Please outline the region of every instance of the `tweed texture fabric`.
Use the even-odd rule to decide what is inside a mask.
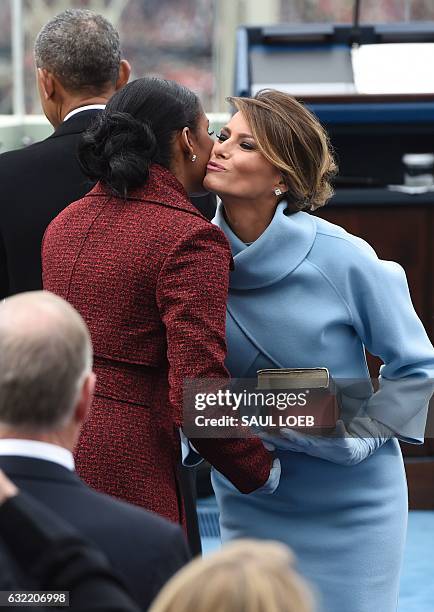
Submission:
[[[225,236],[192,206],[182,186],[170,172],[154,164],[146,187],[133,191],[126,200],[116,197],[100,182],[89,194],[64,210],[50,225],[45,234],[42,250],[44,287],[68,300],[81,314],[89,326],[94,348],[97,389],[90,415],[83,428],[75,456],[78,473],[91,487],[150,509],[174,521],[183,522],[183,509],[176,477],[176,467],[180,457],[178,429],[182,424],[182,394],[184,378],[227,378],[228,374],[224,364],[226,352],[225,335],[226,302],[231,255]],[[197,449],[242,492],[248,493],[263,485],[269,477],[271,456],[258,440],[218,440],[198,439],[193,441]]]

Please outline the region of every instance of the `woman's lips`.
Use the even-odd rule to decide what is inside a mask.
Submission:
[[[218,164],[214,162],[208,162],[207,166],[207,170],[212,171],[220,172],[225,171],[225,168],[219,164]]]

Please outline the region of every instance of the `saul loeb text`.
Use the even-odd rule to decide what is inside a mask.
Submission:
[[[230,383],[226,380],[209,379],[205,381],[191,379],[184,384],[183,404],[184,408],[183,419],[183,430],[186,435],[192,437],[250,437],[260,430],[274,429],[276,433],[282,428],[296,428],[312,433],[316,433],[328,427],[333,427],[336,421],[334,411],[335,399],[328,389],[303,388],[291,389],[259,389],[256,380],[246,379],[231,379]]]
[[[277,419],[274,415],[250,415],[252,416],[245,415],[240,418],[232,416],[210,417],[206,417],[203,415],[198,415],[195,419],[195,425],[198,427],[236,427],[240,425],[247,427],[262,427],[266,428],[275,427],[315,427],[315,417],[312,415],[301,415],[297,416],[291,415],[277,415]]]

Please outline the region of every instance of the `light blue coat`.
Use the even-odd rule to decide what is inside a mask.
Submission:
[[[262,367],[326,367],[344,389],[343,406],[346,416],[364,411],[396,432],[398,438],[419,444],[423,439],[428,400],[431,395],[434,375],[434,350],[412,306],[404,272],[398,264],[380,260],[368,244],[337,226],[303,212],[286,216],[284,202],[279,204],[271,224],[255,242],[248,246],[235,235],[226,223],[221,205],[214,220],[230,241],[236,269],[231,273],[227,320],[228,368],[233,377],[251,377]],[[290,544],[298,557],[300,569],[316,586],[325,612],[395,612],[407,517],[407,490],[400,448],[396,439],[392,439],[366,460],[352,467],[342,466],[301,453],[278,451],[282,466],[281,484],[273,496],[257,493],[246,496],[238,493],[217,471],[213,475],[213,484],[220,509],[222,538],[253,537],[276,539]],[[363,347],[382,359],[380,390],[373,395]]]

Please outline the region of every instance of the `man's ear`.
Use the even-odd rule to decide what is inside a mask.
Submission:
[[[47,70],[43,68],[37,68],[37,74],[39,89],[44,100],[48,100],[53,97],[55,90],[55,80],[52,74]]]
[[[116,91],[120,89],[127,84],[131,74],[131,67],[128,61],[123,58],[120,63],[118,77],[115,87]]]
[[[74,417],[76,422],[80,424],[86,420],[92,404],[96,383],[96,376],[94,372],[91,372],[86,378],[83,384],[81,389],[79,398],[76,406],[75,411]]]
[[[191,157],[194,153],[194,144],[192,138],[192,133],[189,127],[184,127],[180,135],[180,141],[181,147],[183,151],[187,156]]]

